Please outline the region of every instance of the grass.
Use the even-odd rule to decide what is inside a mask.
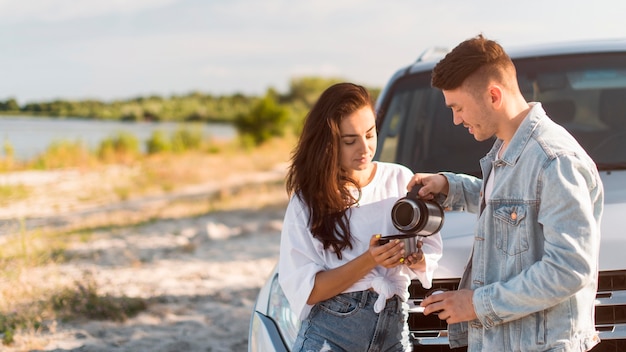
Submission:
[[[64,252],[67,245],[67,236],[62,233],[50,233],[39,230],[29,231],[23,230],[23,225],[21,225],[20,230],[16,232],[10,228],[5,230],[5,235],[1,238],[3,242],[0,248],[0,277],[4,276],[4,278],[13,274],[19,274],[22,270],[43,265],[50,263],[58,263],[64,261]]]
[[[30,194],[30,189],[23,185],[19,184],[17,185],[0,185],[0,207],[9,205],[13,201],[26,199]]]
[[[2,231],[6,234],[1,238],[4,242],[0,247],[0,336],[4,345],[13,343],[15,333],[21,331],[39,331],[45,326],[44,321],[54,316],[49,299],[45,289],[24,282],[23,276],[32,268],[59,261],[65,248],[65,242],[55,236],[51,236],[38,231],[26,232],[21,221],[5,222]]]
[[[158,214],[147,214],[133,218],[118,217],[109,223],[83,224],[70,230],[58,231],[47,229],[26,230],[22,220],[16,219],[0,222],[0,316],[0,338],[5,345],[15,343],[16,336],[27,333],[36,334],[48,329],[58,320],[102,319],[122,321],[146,309],[151,302],[140,298],[103,294],[92,276],[87,273],[79,280],[67,282],[67,278],[47,278],[38,282],[25,279],[40,268],[58,265],[73,260],[68,254],[68,245],[74,241],[90,241],[93,233],[99,229],[118,226],[135,226],[152,221],[158,217],[184,216],[189,217],[213,211],[259,207],[269,202],[265,195],[285,193],[282,180],[271,183],[259,184],[245,184],[234,187],[229,186],[200,201],[175,200],[167,205],[166,210]],[[77,194],[54,193],[59,198],[75,198],[79,202],[100,202],[103,198],[112,202],[156,194],[166,194],[188,186],[209,182],[221,184],[247,173],[272,170],[277,164],[287,162],[296,138],[288,137],[271,141],[257,148],[243,149],[235,143],[214,143],[206,150],[193,150],[182,153],[158,153],[144,156],[123,167],[132,171],[108,176],[101,182],[97,182],[89,188],[80,188]],[[46,188],[40,190],[22,185],[0,186],[0,207],[39,196],[44,192],[50,195],[57,190]],[[45,161],[37,165],[56,165],[65,164],[72,160],[79,160],[81,170],[106,170],[109,166],[91,162],[84,163],[85,158],[75,158],[63,153],[62,162]]]
[[[170,153],[166,152],[146,156],[136,161],[129,166],[137,170],[132,177],[122,179],[112,179],[100,189],[99,194],[108,193],[114,194],[118,200],[127,200],[139,196],[169,193],[190,185],[205,183],[210,181],[218,183],[227,181],[247,173],[272,170],[277,164],[289,161],[289,154],[295,141],[294,136],[281,139],[275,139],[259,147],[251,149],[243,149],[235,143],[212,144],[213,148],[218,148],[219,152],[199,150],[193,150],[182,153]],[[99,197],[95,188],[90,195],[91,200]]]
[[[81,280],[76,280],[73,286],[66,287],[51,295],[48,303],[60,319],[67,320],[73,320],[82,318],[98,320],[104,320],[123,321],[136,315],[147,308],[147,300],[140,298],[136,298],[124,296],[118,297],[108,294],[104,295],[100,294],[98,286],[89,272],[86,272]]]
[[[148,303],[145,299],[132,297],[101,294],[97,284],[90,273],[84,273],[82,278],[69,284],[58,278],[47,277],[44,282],[33,281],[29,276],[32,271],[40,267],[53,266],[71,260],[66,254],[67,244],[73,241],[88,242],[93,232],[86,229],[70,232],[48,232],[41,230],[25,231],[22,221],[4,222],[3,230],[6,234],[0,238],[3,242],[0,248],[0,338],[3,345],[12,345],[17,334],[46,332],[55,320],[67,321],[72,320],[89,319],[123,321],[137,314],[148,307]]]
[[[17,293],[28,296],[37,294],[38,299],[30,302],[20,298],[9,307],[3,307],[0,311],[0,334],[3,345],[12,345],[16,334],[26,331],[35,332],[48,331],[50,322],[59,319],[64,321],[85,319],[123,321],[136,315],[149,307],[146,299],[123,296],[118,297],[107,294],[100,294],[98,286],[89,272],[85,272],[81,280],[76,280],[73,284],[56,288],[51,291],[42,290],[35,287],[18,286],[13,288],[13,296]],[[1,292],[6,297],[7,292]]]

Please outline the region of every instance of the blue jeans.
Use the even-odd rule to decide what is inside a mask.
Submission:
[[[408,335],[408,305],[396,296],[387,301],[384,310],[376,314],[373,309],[378,294],[372,291],[368,290],[341,294],[332,298],[314,305],[308,317],[303,321],[292,351],[314,352],[323,351],[347,351],[392,352],[413,350]]]

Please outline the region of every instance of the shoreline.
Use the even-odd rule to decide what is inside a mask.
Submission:
[[[136,137],[139,142],[140,151],[145,153],[145,141],[150,138],[152,131],[160,130],[170,134],[181,126],[200,126],[204,136],[215,142],[224,142],[234,140],[237,134],[236,130],[231,122],[212,122],[140,121],[107,120],[88,118],[21,115],[15,116],[0,115],[0,128],[3,132],[3,143],[8,143],[12,146],[14,162],[24,163],[29,161],[45,152],[53,143],[61,141],[82,142],[89,149],[95,148],[105,139],[122,131],[129,133]],[[0,161],[5,155],[5,151],[0,147]]]

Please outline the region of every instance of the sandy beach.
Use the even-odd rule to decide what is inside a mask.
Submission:
[[[20,273],[20,283],[37,283],[43,291],[47,285],[69,283],[89,277],[97,283],[101,294],[144,298],[149,303],[146,310],[123,322],[91,320],[46,322],[46,328],[39,331],[20,332],[11,346],[0,346],[2,351],[213,351],[246,351],[249,320],[257,292],[276,263],[283,215],[287,199],[282,182],[286,165],[281,164],[270,171],[251,173],[217,183],[208,181],[165,194],[146,196],[112,203],[99,201],[82,202],[67,196],[87,183],[98,183],[105,177],[120,177],[120,173],[133,173],[132,169],[111,169],[117,176],[70,171],[0,174],[0,184],[24,183],[39,190],[41,195],[0,207],[0,239],[21,226],[30,229],[43,228],[68,229],[90,225],[94,228],[89,241],[72,241],[66,245],[68,261],[31,268]],[[251,191],[231,197],[233,204],[226,210],[202,212],[202,206],[217,193],[240,192],[243,187]],[[127,218],[144,217],[150,220],[127,226],[99,226]]]

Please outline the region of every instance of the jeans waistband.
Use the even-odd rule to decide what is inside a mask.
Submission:
[[[355,299],[359,301],[361,306],[364,307],[369,305],[373,306],[377,299],[379,295],[378,293],[372,290],[366,290],[362,291],[357,291],[339,294],[341,295]],[[386,300],[385,309],[396,310],[400,309],[401,305],[401,298],[396,295]]]

